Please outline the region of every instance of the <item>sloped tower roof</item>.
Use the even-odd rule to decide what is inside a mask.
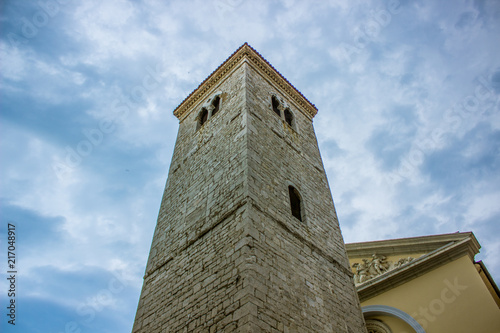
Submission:
[[[216,85],[224,75],[242,61],[246,61],[250,64],[258,68],[262,72],[266,74],[267,78],[280,87],[283,91],[287,93],[291,100],[295,101],[302,111],[311,118],[315,116],[318,110],[314,104],[313,104],[280,73],[258,52],[246,42],[239,48],[204,80],[192,93],[187,96],[173,112],[178,119],[182,119],[187,110],[199,101],[209,89]]]

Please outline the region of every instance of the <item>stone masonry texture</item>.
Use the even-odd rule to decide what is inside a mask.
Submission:
[[[133,329],[133,333],[193,332],[366,332],[357,294],[353,282],[335,210],[312,124],[312,114],[304,109],[307,101],[252,48],[245,43],[175,110],[180,122],[178,134],[151,248]],[[271,99],[273,95],[283,101],[293,115],[292,127],[273,111]],[[288,186],[294,186],[300,193],[302,222],[291,214]],[[215,95],[220,97],[220,109],[201,126],[198,118],[202,108],[209,106]]]

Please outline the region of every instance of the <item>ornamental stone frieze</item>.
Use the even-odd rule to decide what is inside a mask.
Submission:
[[[392,333],[392,330],[385,324],[382,321],[373,319],[369,319],[365,320],[368,333]]]
[[[373,254],[370,259],[362,259],[362,262],[359,263],[355,263],[351,266],[355,269],[354,276],[354,281],[356,285],[361,284],[373,278],[400,267],[414,260],[414,257],[401,258],[396,261],[388,261],[386,257],[382,255]]]

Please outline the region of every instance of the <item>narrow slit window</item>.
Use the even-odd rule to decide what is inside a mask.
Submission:
[[[287,108],[286,110],[285,108],[284,114],[285,120],[288,124],[291,128],[292,127],[293,119],[293,115],[291,111]]]
[[[206,108],[202,108],[202,109],[199,115],[199,126],[201,127],[207,121],[208,117],[208,112]]]
[[[220,102],[220,97],[218,96],[216,96],[212,102],[213,109],[212,112],[212,116],[216,114],[219,110]]]
[[[281,116],[281,115],[280,111],[278,107],[279,107],[280,103],[277,98],[277,97],[273,95],[272,98],[272,107],[274,112],[279,116]]]
[[[302,221],[301,206],[301,202],[300,195],[297,190],[293,186],[289,186],[288,188],[289,190],[289,194],[291,210],[292,215],[300,221]]]

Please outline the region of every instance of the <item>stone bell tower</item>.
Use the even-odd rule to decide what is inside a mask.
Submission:
[[[343,241],[312,124],[317,109],[255,50],[245,43],[192,92],[175,110],[174,114],[179,120],[179,130],[148,261],[133,331],[138,333],[185,332],[366,332]]]

